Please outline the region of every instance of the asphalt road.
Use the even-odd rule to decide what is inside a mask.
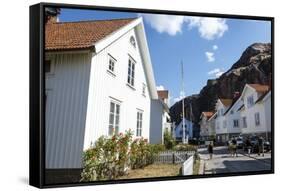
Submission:
[[[269,153],[265,154],[265,156],[256,158],[258,154],[252,154],[251,157],[250,157],[240,154],[239,153],[237,157],[230,156],[229,152],[227,148],[227,147],[222,146],[224,147],[215,147],[214,150],[213,158],[209,160],[209,155],[206,148],[199,149],[199,153],[201,157],[201,158],[204,162],[204,174],[214,174],[223,173],[242,172],[270,170],[271,168],[271,154]]]

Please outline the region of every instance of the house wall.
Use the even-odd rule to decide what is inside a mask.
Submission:
[[[51,65],[52,73],[46,76],[46,92],[47,96],[46,103],[46,169],[55,168],[79,168],[81,161],[81,154],[83,150],[87,105],[89,82],[90,69],[91,69],[89,53],[73,54],[48,54],[46,59],[51,59]]]
[[[186,119],[185,120],[186,130],[186,134],[185,134],[188,138],[189,139],[193,137],[193,123],[190,121]],[[182,128],[182,120],[176,127],[174,130],[174,134],[176,139],[178,140],[182,140],[183,134],[184,133],[181,133],[183,129]]]
[[[225,116],[225,118],[227,121],[227,132],[230,134],[240,134],[241,132],[242,123],[240,113],[236,111],[242,106],[243,103],[244,102],[239,99],[232,107],[227,113]],[[238,127],[234,127],[234,120],[238,120]],[[233,113],[230,112],[233,111]]]
[[[151,107],[150,120],[151,118],[150,125],[150,130],[149,139],[150,143],[155,144],[161,144],[163,140],[164,128],[163,130],[165,120],[164,118],[163,107],[160,101],[161,100],[152,100],[151,103]]]
[[[254,134],[266,132],[266,120],[264,104],[263,102],[254,104],[253,106],[249,107],[248,108],[247,101],[247,97],[253,95],[254,99],[254,103],[261,95],[257,93],[254,89],[250,88],[247,88],[243,96],[244,104],[245,104],[245,108],[243,112],[243,115],[246,116],[247,124],[247,128],[242,128],[242,133],[245,134]],[[257,113],[257,111],[260,115],[260,125],[257,126],[255,123],[255,113]]]
[[[265,99],[264,103],[265,117],[265,127],[267,132],[271,132],[271,126],[272,128],[271,120],[271,116],[272,118],[271,113],[271,93],[269,93]]]
[[[86,130],[84,144],[84,149],[90,148],[91,143],[95,142],[101,135],[108,135],[110,101],[113,100],[120,102],[121,109],[120,114],[120,123],[119,132],[123,132],[130,129],[136,133],[137,117],[137,111],[139,110],[143,111],[142,137],[149,138],[150,116],[150,95],[147,87],[146,90],[146,96],[142,95],[142,86],[144,82],[148,86],[147,80],[144,72],[143,65],[138,45],[138,41],[135,49],[130,43],[129,40],[132,35],[136,36],[135,30],[133,29],[108,46],[92,57],[92,63],[90,79],[87,116],[86,121]],[[128,63],[129,55],[136,61],[135,70],[135,85],[133,89],[127,85]],[[108,53],[117,60],[115,64],[115,75],[112,75],[108,70]]]
[[[208,131],[209,125],[208,121],[206,117],[206,116],[203,115],[202,119],[200,123],[200,137],[204,139],[208,139],[207,138],[209,135],[209,131],[208,133],[209,129]]]
[[[223,115],[219,112],[222,108],[223,109],[223,113],[225,112],[227,108],[219,101],[218,102],[216,106],[216,110],[218,111],[216,120],[215,124],[216,138],[219,142],[223,142],[227,140],[228,139],[227,132],[227,123],[225,127],[224,127],[223,121],[227,121],[224,115]]]

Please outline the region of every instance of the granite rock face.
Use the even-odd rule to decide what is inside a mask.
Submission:
[[[268,85],[271,77],[272,68],[271,51],[271,43],[255,43],[248,47],[242,54],[242,55],[237,62],[233,64],[231,68],[216,79],[209,79],[206,84],[201,90],[198,94],[185,97],[185,115],[188,119],[192,118],[195,123],[199,122],[200,115],[202,111],[213,111],[215,108],[216,99],[221,98],[233,98],[234,92],[239,92],[241,93],[246,83],[255,83],[264,84]],[[172,120],[178,124],[181,119],[182,103],[183,102],[179,101],[170,107],[170,113]]]

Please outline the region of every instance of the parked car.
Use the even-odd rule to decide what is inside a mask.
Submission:
[[[243,142],[243,138],[241,137],[237,137],[236,139],[237,143],[237,147],[238,149],[242,149],[244,144]]]

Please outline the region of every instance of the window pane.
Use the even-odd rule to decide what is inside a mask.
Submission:
[[[114,123],[114,114],[112,113],[110,113],[109,122],[110,125],[113,125]]]
[[[114,107],[115,105],[112,101],[110,104],[110,112],[113,113],[114,113]]]
[[[131,84],[133,87],[134,85],[134,77],[133,79],[132,77],[130,85]]]
[[[116,115],[115,120],[115,125],[118,126],[119,124],[119,115]]]
[[[45,73],[49,73],[51,70],[51,61],[50,60],[46,60],[44,65],[45,69]]]
[[[120,105],[117,105],[116,103],[116,113],[119,114],[120,112]]]

